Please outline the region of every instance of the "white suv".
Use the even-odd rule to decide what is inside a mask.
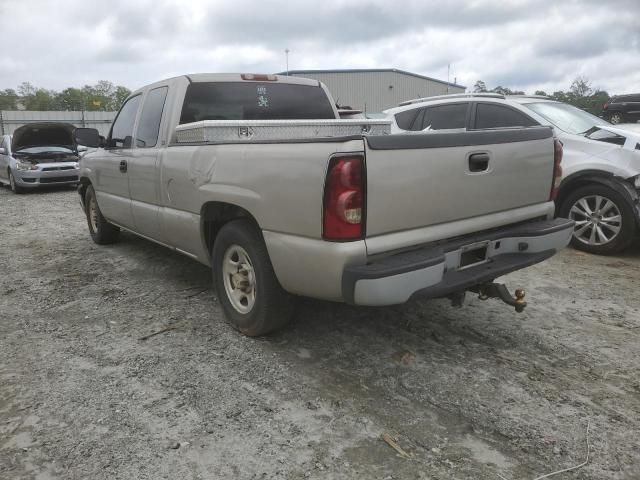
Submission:
[[[556,206],[557,216],[574,219],[576,223],[572,244],[577,248],[597,254],[609,254],[621,251],[629,246],[636,236],[640,222],[640,132],[617,128],[605,121],[573,106],[538,96],[505,96],[498,94],[458,94],[412,100],[384,112],[392,120],[392,133],[412,133],[459,130],[483,130],[497,128],[551,125],[564,146],[563,175]]]

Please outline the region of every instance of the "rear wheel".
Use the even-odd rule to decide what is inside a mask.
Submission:
[[[571,242],[575,248],[597,254],[611,254],[619,252],[628,247],[633,240],[636,229],[636,223],[632,208],[624,197],[613,189],[603,185],[589,185],[580,188],[568,195],[560,209],[560,216],[574,220],[576,223]]]
[[[118,240],[119,232],[119,228],[109,223],[103,216],[99,208],[95,192],[93,186],[88,186],[85,196],[85,207],[87,220],[90,233],[94,242],[101,245],[114,243]]]
[[[615,124],[617,124],[624,123],[625,119],[623,114],[620,112],[614,112],[609,115],[609,119],[610,123]]]
[[[235,220],[224,225],[216,237],[212,254],[212,265],[215,288],[226,317],[231,325],[245,335],[252,336],[264,335],[281,328],[291,320],[293,313],[293,298],[280,285],[273,270],[266,247],[260,233],[252,223],[246,220]]]
[[[8,174],[9,176],[9,184],[12,191],[16,194],[20,194],[24,192],[23,188],[17,185],[16,184],[15,178],[12,172],[9,170]]]

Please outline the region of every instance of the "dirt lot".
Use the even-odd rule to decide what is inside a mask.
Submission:
[[[584,462],[589,424],[590,459],[586,467],[554,478],[583,479],[640,479],[640,246],[617,258],[594,257],[568,249],[546,263],[509,276],[508,285],[526,287],[531,307],[519,316],[501,303],[469,298],[465,309],[452,308],[447,301],[417,301],[397,308],[361,309],[310,300],[300,301],[296,323],[282,333],[263,339],[242,338],[223,321],[220,307],[210,291],[210,270],[194,261],[126,233],[119,244],[103,248],[92,244],[74,190],[57,190],[18,196],[2,187],[0,195],[0,479],[317,479],[324,478],[421,479],[527,479]],[[403,456],[380,438],[386,433],[396,438]],[[176,328],[143,341],[139,338],[169,326]]]

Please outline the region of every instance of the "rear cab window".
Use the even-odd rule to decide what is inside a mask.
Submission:
[[[303,119],[335,119],[334,110],[324,90],[318,86],[281,83],[239,82],[196,82],[188,85],[181,114],[180,124],[209,120],[257,120],[280,119],[286,120]]]
[[[488,129],[518,127],[532,127],[540,124],[527,115],[515,109],[508,106],[491,103],[476,103],[474,129]]]

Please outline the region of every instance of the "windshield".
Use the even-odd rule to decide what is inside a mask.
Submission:
[[[34,154],[45,153],[73,153],[73,151],[69,148],[64,147],[60,146],[35,146],[31,147],[27,146],[27,147],[17,150],[22,153],[30,153]]]
[[[547,102],[541,102],[539,103],[529,103],[524,105],[543,117],[554,126],[568,133],[575,134],[581,134],[591,130],[594,126],[601,125],[609,125],[609,122],[568,104]]]

